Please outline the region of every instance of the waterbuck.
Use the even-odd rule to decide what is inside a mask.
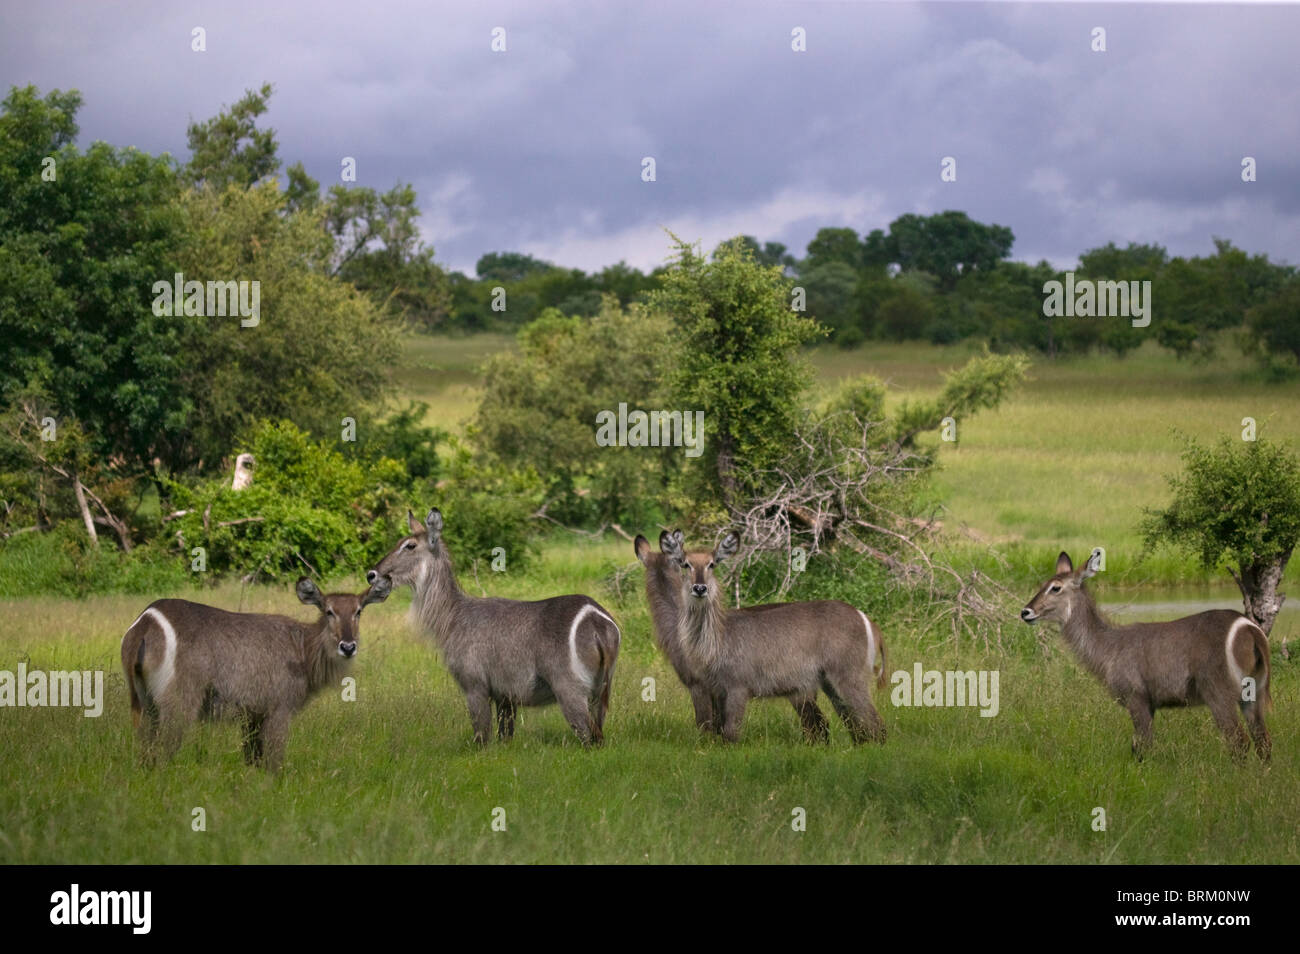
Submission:
[[[476,744],[486,744],[491,730],[491,705],[496,705],[498,736],[503,742],[513,735],[516,706],[543,706],[557,701],[566,720],[584,745],[603,742],[603,728],[621,633],[612,616],[591,598],[580,595],[559,596],[533,602],[469,596],[456,583],[448,548],[442,539],[443,517],[437,508],[429,510],[424,526],[408,511],[409,534],[367,574],[368,581],[388,576],[394,584],[413,586],[412,617],[419,631],[432,635],[450,671],[466,697]]]
[[[1154,713],[1159,708],[1206,704],[1235,757],[1243,756],[1249,747],[1237,711],[1243,712],[1258,757],[1267,762],[1271,755],[1271,741],[1262,716],[1271,705],[1269,690],[1270,664],[1268,639],[1260,627],[1243,614],[1230,610],[1212,610],[1171,621],[1113,625],[1102,617],[1084,583],[1099,570],[1102,551],[1095,548],[1085,566],[1076,572],[1068,554],[1060,552],[1054,575],[1043,584],[1019,615],[1029,624],[1044,620],[1060,622],[1064,639],[1079,659],[1129,712],[1134,726],[1133,753],[1140,758],[1152,743]]]
[[[680,568],[678,637],[692,668],[703,676],[716,712],[721,711],[723,739],[737,741],[746,706],[752,697],[787,697],[800,713],[806,733],[816,726],[806,707],[815,707],[818,690],[825,692],[856,743],[885,740],[885,727],[871,700],[869,678],[880,659],[877,687],[886,685],[886,655],[878,633],[863,612],[845,602],[829,600],[776,604],[734,610],[726,608],[715,572],[717,565],[735,553],[740,539],[730,532],[713,552],[684,552],[679,531],[660,538],[665,555]],[[824,733],[826,720],[816,712]]]
[[[682,598],[681,570],[671,554],[682,548],[682,535],[679,529],[670,535],[666,530],[660,534],[660,552],[654,552],[648,540],[639,534],[634,540],[634,552],[645,568],[647,600],[651,611],[656,641],[676,673],[689,692],[694,710],[696,725],[703,732],[721,733],[723,707],[720,699],[715,702],[701,668],[688,656],[679,632],[680,603]],[[814,699],[802,701],[792,698],[791,702],[799,717],[809,741],[829,741],[827,720]],[[733,611],[740,614],[766,611],[767,607],[754,607]]]
[[[130,695],[132,715],[146,758],[152,758],[160,730],[164,752],[170,758],[179,746],[185,729],[197,720],[236,719],[242,721],[244,761],[276,771],[281,764],[291,717],[325,686],[338,683],[358,650],[360,612],[367,604],[384,601],[391,591],[391,580],[377,580],[363,594],[322,594],[312,581],[304,577],[296,583],[297,599],[320,610],[318,619],[304,623],[286,616],[232,612],[182,599],[160,599],[149,605],[126,631],[121,644],[121,659]]]

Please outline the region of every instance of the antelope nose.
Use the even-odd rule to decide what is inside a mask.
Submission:
[[[1028,607],[1023,607],[1020,613],[1021,618],[1026,621],[1032,619],[1034,614],[1032,610]]]
[[[703,584],[693,584],[692,589],[693,595],[697,597],[704,597],[707,593],[707,585]]]
[[[378,576],[377,571],[372,569],[366,573],[366,579],[367,583],[372,584],[374,583]]]
[[[339,645],[339,650],[344,656],[349,658],[354,655],[357,650],[357,642],[341,642]]]

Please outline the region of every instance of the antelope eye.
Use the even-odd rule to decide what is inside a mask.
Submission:
[[[408,550],[412,549],[416,546],[414,541],[408,541],[403,545],[402,550]]]
[[[1061,588],[1060,584],[1053,584],[1049,589],[1048,593],[1055,593],[1060,592]]]
[[[336,616],[335,612],[331,609],[326,609],[326,615],[332,618]]]
[[[711,561],[708,565],[706,569],[713,569],[715,565],[715,563]]]

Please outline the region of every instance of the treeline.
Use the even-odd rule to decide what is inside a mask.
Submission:
[[[869,340],[922,341],[943,345],[973,338],[999,351],[1026,349],[1049,355],[1080,353],[1098,349],[1121,355],[1150,339],[1181,357],[1210,356],[1226,330],[1239,329],[1242,348],[1283,371],[1300,363],[1300,284],[1293,266],[1270,262],[1267,255],[1250,255],[1223,239],[1214,239],[1214,254],[1190,257],[1170,256],[1162,246],[1131,243],[1123,249],[1112,243],[1081,253],[1075,280],[1149,282],[1153,319],[1146,328],[1115,318],[1045,318],[1045,285],[1066,276],[1044,260],[1033,266],[1008,259],[1015,237],[1008,227],[978,223],[957,210],[927,216],[908,214],[861,237],[850,228],[822,228],[798,259],[782,244],[741,237],[758,262],[780,266],[803,290],[802,308],[830,329],[830,339],[847,348]],[[592,274],[551,264],[522,253],[501,252],[481,257],[475,280],[453,273],[451,309],[440,317],[447,330],[516,330],[548,308],[587,317],[598,313],[602,294],[614,294],[623,305],[646,300],[665,269],[645,274],[622,263]]]

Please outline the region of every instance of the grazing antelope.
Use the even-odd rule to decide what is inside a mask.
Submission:
[[[162,599],[150,604],[127,630],[121,645],[121,659],[129,691],[132,716],[148,760],[160,733],[166,757],[174,755],[185,731],[195,720],[239,719],[243,724],[245,761],[276,772],[281,764],[291,717],[325,686],[338,683],[357,651],[361,609],[388,597],[392,581],[378,580],[362,594],[322,594],[312,581],[304,577],[295,586],[300,602],[319,608],[320,617],[309,624],[280,615],[236,613],[180,599]]]
[[[368,581],[388,576],[394,584],[413,586],[412,616],[419,630],[433,636],[448,668],[466,696],[476,744],[486,744],[491,730],[491,705],[496,705],[498,736],[503,741],[513,736],[516,706],[543,706],[557,701],[566,720],[583,744],[601,743],[614,668],[620,644],[620,630],[610,614],[588,596],[568,595],[532,602],[495,598],[478,598],[465,594],[456,583],[449,554],[442,537],[443,517],[437,508],[429,510],[424,526],[408,511],[409,534],[367,574]]]
[[[663,531],[660,536],[660,552],[654,552],[648,540],[639,534],[634,541],[634,552],[646,571],[646,593],[652,616],[656,641],[689,693],[694,709],[697,728],[704,732],[721,733],[723,706],[720,699],[714,700],[701,668],[688,656],[679,632],[680,601],[682,597],[681,570],[669,554],[682,547],[682,535],[679,529],[672,534]],[[791,702],[799,716],[808,740],[812,742],[829,740],[828,722],[815,700],[798,701],[792,698]],[[737,614],[764,612],[766,607],[736,609]]]
[[[817,692],[825,692],[856,743],[885,740],[885,726],[871,701],[869,678],[880,658],[877,686],[883,688],[886,682],[886,656],[879,634],[863,612],[844,602],[829,600],[764,605],[736,611],[725,607],[715,572],[716,566],[736,552],[740,539],[730,532],[713,552],[684,552],[679,531],[661,538],[661,549],[681,570],[678,635],[690,664],[702,675],[722,719],[721,735],[728,741],[737,741],[746,706],[752,697],[786,697],[796,705],[807,732],[811,725],[807,706],[816,707]]]
[[[1206,704],[1235,757],[1243,756],[1249,747],[1237,711],[1243,713],[1260,760],[1269,761],[1272,744],[1262,716],[1271,705],[1269,690],[1270,667],[1268,639],[1260,627],[1243,614],[1230,610],[1212,610],[1171,621],[1112,625],[1102,617],[1084,583],[1099,570],[1102,551],[1095,548],[1085,566],[1076,572],[1067,553],[1060,553],[1054,573],[1021,611],[1021,619],[1030,624],[1043,620],[1060,622],[1064,639],[1079,659],[1129,712],[1134,726],[1133,753],[1140,758],[1153,742],[1153,717],[1158,708]]]

